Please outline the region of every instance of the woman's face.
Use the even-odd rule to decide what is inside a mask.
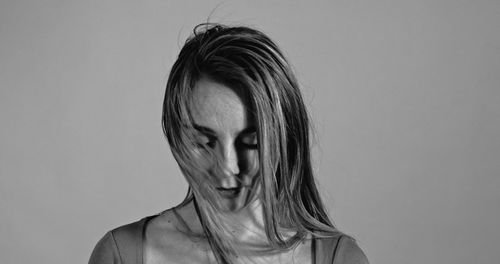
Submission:
[[[255,182],[259,167],[258,150],[258,145],[255,120],[252,114],[249,97],[244,90],[226,86],[203,77],[195,86],[190,108],[192,114],[195,140],[198,149],[194,152],[201,158],[205,155],[214,155],[215,159],[203,168],[211,177],[206,180],[211,180],[220,198],[219,203],[223,211],[237,211],[249,203],[253,196],[252,188]]]

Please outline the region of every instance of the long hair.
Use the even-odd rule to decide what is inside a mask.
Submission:
[[[203,77],[207,77],[214,81],[230,87],[240,87],[246,90],[251,102],[256,121],[258,142],[260,199],[262,202],[266,237],[273,248],[281,250],[295,246],[309,234],[324,236],[334,236],[339,234],[329,217],[321,200],[315,183],[310,157],[309,119],[298,84],[289,64],[276,44],[262,32],[248,27],[229,27],[217,24],[202,24],[195,27],[193,35],[187,40],[171,70],[167,83],[163,107],[162,125],[173,154],[190,186],[185,202],[194,199],[196,208],[205,233],[217,260],[221,263],[229,263],[236,253],[233,246],[224,236],[224,227],[216,220],[220,214],[211,197],[215,195],[198,176],[204,173],[192,158],[193,141],[188,128],[193,125],[189,106],[194,85]],[[286,227],[297,232],[291,237],[286,237],[279,231]]]

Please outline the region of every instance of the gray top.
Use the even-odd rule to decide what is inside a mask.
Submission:
[[[119,227],[108,232],[104,236],[96,245],[90,257],[89,264],[143,264],[143,245],[146,223],[157,215],[153,215],[144,218],[138,221]],[[342,235],[337,237],[321,238],[317,237],[313,238],[312,247],[313,264],[368,264],[367,258],[354,240],[346,236]]]

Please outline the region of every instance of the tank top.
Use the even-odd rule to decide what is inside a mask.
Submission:
[[[97,244],[89,260],[89,264],[107,264],[111,263],[116,264],[143,264],[143,250],[145,238],[145,229],[148,221],[158,215],[154,215],[145,217],[138,221],[119,227],[108,232]],[[330,264],[345,263],[346,259],[357,260],[354,262],[348,261],[348,263],[368,263],[366,257],[353,240],[349,236],[342,235],[335,237],[312,237],[312,264]]]

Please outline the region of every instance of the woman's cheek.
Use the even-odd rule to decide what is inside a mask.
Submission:
[[[194,147],[191,152],[192,158],[195,163],[197,168],[202,170],[206,170],[207,171],[213,169],[213,165],[214,159],[209,151],[205,149],[198,147]]]
[[[247,175],[248,175],[252,176],[257,174],[259,169],[259,162],[258,151],[256,150],[251,150],[247,152],[247,156],[246,158],[247,162],[247,166],[245,170]]]

